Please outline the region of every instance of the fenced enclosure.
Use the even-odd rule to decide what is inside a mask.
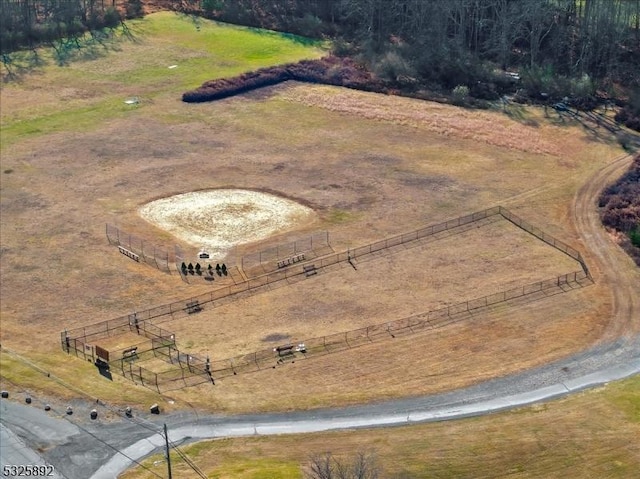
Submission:
[[[162,249],[157,247],[151,243],[131,234],[122,231],[118,228],[110,224],[106,224],[106,234],[109,244],[118,246],[121,253],[136,261],[145,263],[158,269],[166,273],[171,273],[169,264],[170,260],[168,251]]]
[[[543,232],[543,231],[520,218],[503,207],[499,207],[499,212],[504,218],[525,231],[574,259],[579,262],[585,274],[590,278],[591,278],[589,270],[585,262],[580,253],[563,242]]]
[[[293,258],[303,255],[307,260],[326,255],[333,252],[329,240],[329,233],[326,231],[320,231],[306,237],[287,243],[282,244],[254,253],[248,254],[242,257],[241,262],[242,271],[249,277],[273,271],[279,268],[278,263]]]
[[[589,275],[588,269],[579,252],[528,223],[501,206],[484,210],[382,240],[356,248],[315,258],[309,258],[285,268],[277,269],[277,257],[269,256],[270,261],[274,260],[275,270],[264,274],[236,282],[232,285],[215,289],[207,293],[176,302],[137,312],[140,319],[149,320],[167,316],[178,318],[188,314],[189,308],[185,305],[196,300],[204,310],[208,304],[232,298],[243,293],[254,292],[273,284],[281,282],[293,283],[307,278],[310,265],[316,272],[341,263],[345,263],[403,245],[476,223],[498,215],[562,252],[568,255],[580,263],[585,273]],[[276,251],[291,252],[291,247],[283,247]]]
[[[337,352],[380,341],[422,332],[442,327],[465,318],[471,313],[503,303],[527,297],[532,299],[538,296],[542,297],[579,288],[592,283],[591,278],[583,271],[576,271],[553,278],[447,306],[401,319],[325,336],[307,339],[297,339],[290,342],[304,344],[304,353],[295,353],[295,358],[305,358]],[[211,374],[216,378],[222,378],[245,372],[253,372],[274,367],[280,357],[272,349],[267,349],[247,354],[211,362]]]
[[[61,337],[62,348],[68,353],[95,363],[98,359],[109,365],[110,370],[145,386],[155,389],[159,392],[213,381],[208,360],[182,353],[177,348],[174,334],[146,321],[140,321],[135,314],[131,314],[126,323],[120,318],[90,326],[62,332]],[[105,348],[96,343],[107,338],[125,334],[134,333],[140,336],[141,340],[122,348],[114,349]],[[154,358],[167,365],[158,372],[147,366]]]
[[[87,360],[95,361],[96,356],[108,362],[122,358],[124,350],[149,342],[158,341],[164,344],[170,343],[175,345],[175,338],[174,334],[158,326],[139,319],[136,313],[126,316],[67,331],[61,332],[61,340],[62,348],[68,353]],[[111,351],[97,344],[101,340],[122,335],[128,333],[133,333],[140,336],[140,341],[121,350]]]
[[[126,378],[149,388],[164,392],[209,382],[214,384],[214,378],[210,372],[208,362],[193,355],[182,354],[173,344],[158,344],[153,347],[136,353],[134,357],[124,357],[110,362],[111,371],[120,373]],[[166,365],[158,367],[158,363]]]
[[[499,205],[498,206],[337,253],[329,246],[328,233],[322,232],[305,239],[268,249],[242,259],[250,268],[269,271],[201,295],[62,333],[61,340],[63,349],[85,359],[95,360],[96,353],[124,376],[159,391],[196,384],[231,375],[273,367],[275,359],[281,359],[270,349],[227,359],[212,361],[181,353],[176,346],[174,334],[151,323],[160,318],[174,319],[203,311],[213,303],[235,299],[281,282],[295,283],[335,265],[347,262],[355,267],[354,261],[393,250],[428,237],[443,238],[439,233],[455,234],[468,230],[472,225],[485,223],[495,216],[499,216],[579,262],[583,270],[559,276],[551,279],[463,302],[403,319],[327,336],[302,340],[306,346],[304,353],[297,352],[293,355],[305,357],[333,352],[382,339],[442,326],[474,311],[520,298],[573,289],[593,282],[586,264],[578,251],[542,231]],[[99,340],[127,333],[135,333],[147,340],[111,351],[94,344]],[[143,365],[157,360],[171,366],[158,371]],[[115,243],[121,246],[120,232],[115,229]],[[135,243],[129,238],[124,248]],[[325,251],[324,256],[316,256],[317,251]],[[176,257],[182,252],[176,246]]]

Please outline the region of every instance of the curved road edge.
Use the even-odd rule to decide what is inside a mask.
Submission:
[[[421,422],[455,419],[497,412],[553,399],[640,373],[640,337],[634,332],[640,317],[640,274],[635,267],[629,268],[630,259],[608,236],[600,222],[596,201],[601,191],[613,180],[621,175],[631,162],[631,155],[625,155],[614,160],[596,172],[575,194],[572,210],[578,232],[591,257],[597,262],[598,271],[612,293],[613,307],[609,325],[601,343],[573,356],[540,368],[503,378],[494,379],[470,388],[429,397],[404,399],[366,406],[287,415],[260,415],[251,420],[236,418],[204,419],[204,423],[193,425],[176,425],[168,435],[173,442],[217,438],[262,435],[308,433],[332,430],[371,427],[395,426]],[[124,452],[131,458],[140,459],[161,447],[163,438],[158,434],[131,444]],[[91,479],[111,478],[130,467],[132,461],[118,453],[95,472]]]
[[[294,419],[286,417],[275,420],[267,418],[261,421],[222,421],[218,424],[201,424],[181,426],[170,430],[169,439],[174,443],[188,441],[261,435],[294,434],[312,433],[343,429],[397,426],[420,423],[456,419],[492,413],[558,398],[582,390],[631,376],[640,373],[640,355],[628,363],[616,366],[575,379],[512,395],[453,407],[445,406],[432,409],[415,410],[404,414],[398,413],[386,413],[382,414],[368,413],[342,418],[338,417],[330,418],[313,417]],[[164,447],[164,437],[159,433],[138,441],[121,451],[127,455],[117,454],[92,475],[90,479],[112,479],[130,467],[133,463],[132,459],[139,460]]]

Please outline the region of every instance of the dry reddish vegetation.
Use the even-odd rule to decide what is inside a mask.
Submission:
[[[425,103],[392,95],[378,95],[375,102],[369,101],[369,93],[351,90],[346,94],[335,95],[335,89],[329,86],[317,86],[310,88],[306,85],[298,85],[291,88],[283,89],[279,94],[288,100],[315,107],[374,120],[386,121],[430,131],[446,137],[462,138],[488,145],[544,155],[562,155],[561,146],[546,138],[541,128],[531,129],[524,129],[521,124],[511,120],[506,116],[497,118],[495,113],[479,110],[463,109],[440,103],[429,103],[429,109],[425,108]],[[488,123],[492,124],[492,128],[485,128]],[[455,115],[450,114],[455,111]]]
[[[636,112],[631,107],[627,105],[622,108],[615,116],[616,121],[623,124],[627,127],[636,131],[640,131],[640,115]]]
[[[210,101],[228,97],[260,88],[277,84],[290,80],[334,85],[375,92],[387,92],[388,90],[383,83],[366,70],[351,59],[329,56],[318,60],[306,60],[296,63],[264,68],[232,78],[223,78],[207,82],[197,89],[183,94],[182,100],[189,103]]]
[[[602,220],[604,225],[617,231],[625,233],[624,235],[618,235],[619,240],[624,249],[629,253],[638,265],[640,265],[640,154],[637,154],[628,172],[614,184],[608,187],[600,197],[599,204],[602,209]]]

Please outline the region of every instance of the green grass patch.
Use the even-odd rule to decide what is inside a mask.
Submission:
[[[609,399],[613,405],[627,417],[631,421],[635,423],[640,423],[640,375],[637,375],[625,381],[611,385],[612,393],[608,395]]]
[[[129,23],[130,37],[119,33],[104,46],[92,45],[91,51],[85,48],[70,56],[64,66],[58,66],[53,49],[40,49],[37,65],[33,65],[21,75],[20,82],[6,82],[3,94],[17,98],[40,90],[42,97],[33,96],[33,101],[3,101],[2,121],[2,149],[21,139],[62,131],[84,131],[97,127],[103,122],[127,113],[131,108],[123,104],[126,98],[136,96],[152,101],[156,99],[179,101],[182,93],[212,79],[232,76],[259,68],[324,56],[325,50],[323,43],[291,35],[236,26],[200,19],[196,22],[187,16],[168,12],[160,12]],[[81,85],[82,91],[61,95],[74,85]]]
[[[205,460],[211,460],[215,465],[206,469],[207,477],[214,479],[230,478],[239,479],[302,479],[303,475],[301,465],[298,461],[269,457],[255,459],[261,455],[257,453],[250,457],[245,454],[229,454],[224,448],[219,450],[219,443],[227,444],[227,440],[204,442],[180,448],[183,452],[188,452],[188,456],[195,464],[200,465]],[[179,477],[191,477],[192,470],[177,453],[171,452],[172,472]],[[159,468],[165,468],[164,454],[156,454],[149,457],[142,463],[147,470],[158,472]],[[122,479],[148,477],[156,477],[140,468],[131,469],[119,476]],[[207,458],[200,457],[200,452],[207,454]]]
[[[337,209],[330,209],[327,220],[331,224],[338,224],[347,222],[354,219],[355,215],[351,212],[344,210],[335,208]]]
[[[13,121],[4,126],[0,132],[0,142],[4,148],[18,141],[39,135],[48,134],[64,131],[74,131],[79,132],[91,130],[106,120],[130,113],[135,108],[127,105],[119,98],[110,98],[98,103],[60,111],[51,111],[31,119]]]
[[[92,362],[81,361],[63,352],[55,354],[31,354],[28,360],[14,353],[3,350],[0,354],[0,380],[5,388],[16,393],[28,393],[36,399],[41,399],[55,397],[61,399],[77,397],[80,391],[86,398],[118,397],[123,404],[151,404],[159,401],[159,396],[151,390],[143,387],[123,389],[119,381],[127,381],[118,377],[118,372],[112,374],[118,381],[111,381],[101,377]]]

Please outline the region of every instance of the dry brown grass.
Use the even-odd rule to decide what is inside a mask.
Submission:
[[[318,219],[280,241],[328,228],[335,251],[500,204],[580,250],[569,212],[575,190],[593,172],[621,153],[619,148],[594,139],[575,125],[553,126],[534,108],[525,111],[538,126],[525,125],[496,112],[476,112],[413,100],[307,85],[287,85],[209,104],[184,104],[175,96],[162,93],[163,84],[153,82],[154,100],[110,116],[108,120],[85,124],[63,123],[50,132],[14,137],[2,155],[2,197],[2,317],[2,343],[88,390],[104,380],[89,369],[79,380],[74,368],[78,360],[68,358],[59,348],[59,332],[209,291],[204,281],[187,285],[176,274],[168,275],[128,260],[105,242],[104,224],[108,222],[171,251],[177,239],[141,220],[136,209],[154,199],[200,189],[235,187],[277,192],[315,209]],[[498,309],[430,335],[371,346],[255,374],[233,377],[216,386],[176,392],[174,398],[225,411],[285,409],[347,403],[446,389],[556,359],[593,343],[606,324],[611,291],[598,285],[515,308]],[[427,269],[440,263],[438,277],[424,282],[427,272],[403,275],[400,265],[415,258],[404,254],[393,268],[384,258],[331,278],[318,278],[247,299],[195,319],[192,338],[187,323],[174,325],[184,349],[207,350],[213,358],[251,349],[273,332],[298,337],[394,319],[442,304],[488,294],[480,286],[482,273],[490,274],[491,290],[556,273],[557,254],[541,245],[526,269],[519,263],[499,263],[515,240],[482,238],[504,252],[494,257],[490,250],[474,256],[475,242],[454,237],[437,246],[437,255],[420,257]],[[17,93],[37,91],[42,77],[2,88],[3,122],[12,117],[29,119],[33,106]],[[98,79],[54,77],[51,84],[80,91]],[[69,107],[51,88],[44,94],[49,109]],[[226,262],[231,265],[246,251],[261,249],[265,244],[255,244],[234,250]],[[104,387],[104,399],[119,401],[123,384]],[[275,400],[269,392],[275,381],[286,392],[284,401]],[[388,283],[371,272],[373,268],[396,270]],[[212,344],[200,338],[208,318],[220,326],[207,332]],[[316,384],[312,395],[299,394],[299,383]],[[306,295],[313,309],[289,297]],[[462,274],[465,268],[478,274],[468,278]],[[89,70],[105,67],[87,62]],[[198,249],[183,247],[191,255]]]
[[[547,279],[581,269],[577,262],[499,217],[494,222],[477,224],[462,233],[445,235],[380,256],[356,258],[357,271],[347,264],[337,270],[325,272],[289,287],[279,286],[270,291],[239,301],[211,308],[205,306],[205,312],[160,324],[176,334],[178,347],[217,359],[245,354],[287,342],[286,338],[293,342],[344,332],[407,317]],[[268,340],[273,335],[281,338],[275,341]]]
[[[505,375],[522,369],[541,365],[582,349],[585,343],[596,340],[604,326],[603,321],[592,313],[584,302],[590,298],[593,286],[580,291],[551,297],[516,307],[499,306],[492,310],[470,316],[444,328],[389,339],[337,353],[312,357],[257,372],[224,378],[216,381],[215,395],[207,396],[212,386],[199,386],[190,391],[172,391],[173,399],[189,399],[195,405],[205,408],[214,400],[216,410],[230,413],[251,410],[263,411],[321,407],[330,404],[356,404],[368,401],[433,393],[470,385],[492,377]],[[563,308],[573,313],[564,317],[564,322],[557,321],[557,312]],[[274,384],[278,384],[278,395],[273,392]]]
[[[494,113],[475,110],[467,110],[444,104],[433,104],[426,110],[419,103],[411,99],[380,95],[375,102],[371,102],[371,93],[353,90],[345,92],[330,86],[320,86],[308,89],[307,85],[293,82],[292,86],[278,95],[288,100],[310,106],[324,108],[332,111],[369,119],[409,126],[450,138],[471,140],[478,143],[531,153],[555,155],[559,155],[561,146],[548,140],[543,133],[533,128],[522,128],[522,123],[505,116],[497,118]],[[532,125],[545,129],[546,125],[540,125],[533,115],[528,121]],[[487,123],[491,123],[492,128],[486,128]]]

